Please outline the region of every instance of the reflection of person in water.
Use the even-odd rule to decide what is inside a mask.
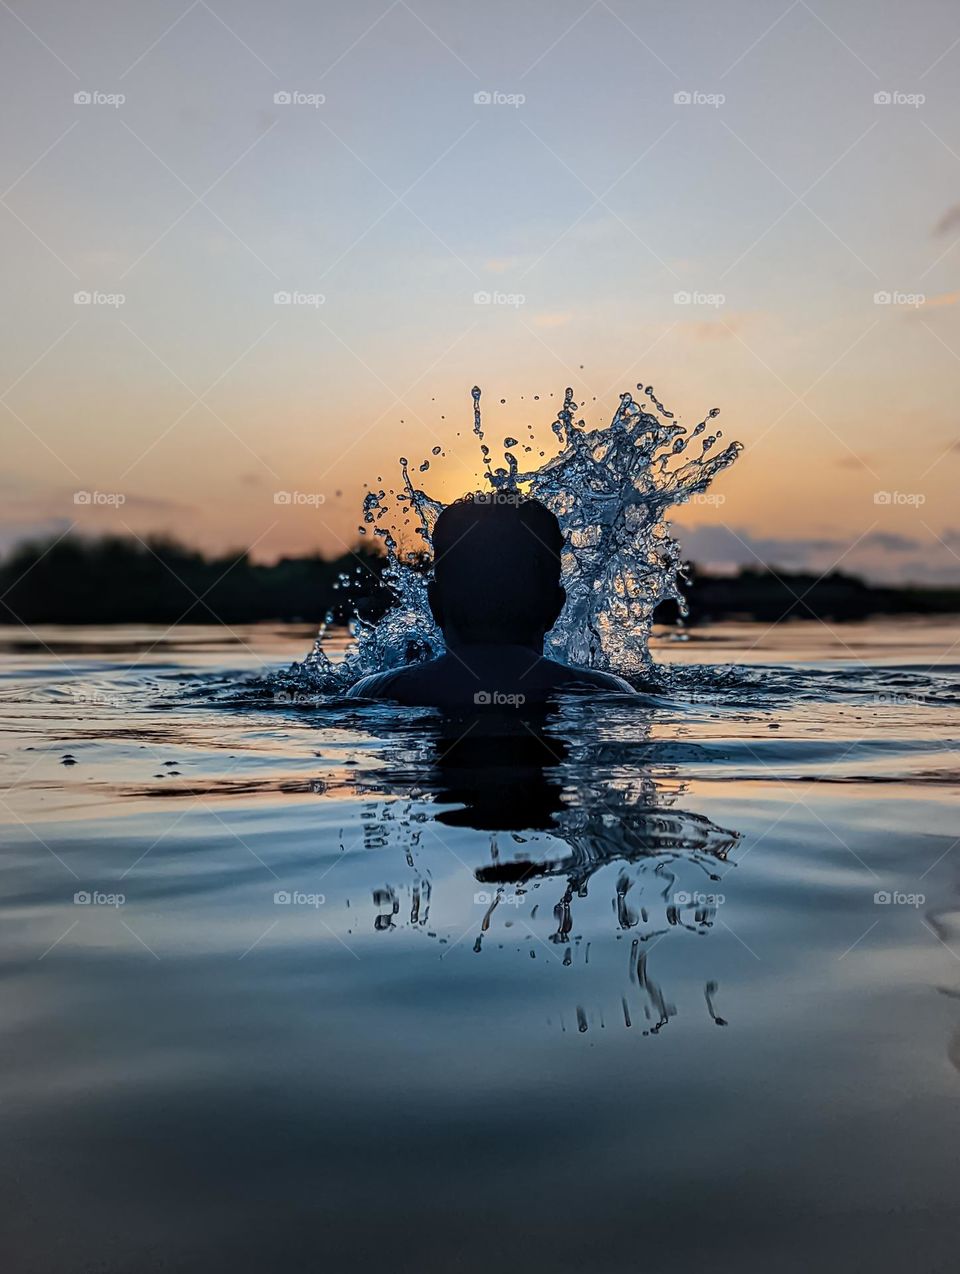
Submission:
[[[467,940],[479,954],[488,940],[532,953],[547,945],[565,966],[588,962],[590,945],[606,932],[597,905],[622,939],[627,981],[617,981],[626,1026],[658,1034],[677,1011],[649,969],[648,954],[669,933],[709,934],[715,922],[714,902],[740,835],[676,804],[684,789],[676,779],[659,775],[649,734],[650,715],[638,699],[597,705],[571,700],[510,713],[456,712],[419,720],[415,736],[404,728],[395,739],[380,739],[384,762],[350,778],[351,790],[376,797],[364,818],[366,846],[379,852],[390,846],[403,851],[387,861],[410,872],[373,891],[376,931],[410,927],[440,940],[446,954]],[[707,1010],[717,1026],[725,1024],[716,1007],[717,984],[711,977],[703,989]],[[458,890],[465,890],[468,916],[448,925],[447,920]],[[630,720],[632,728],[613,741],[609,730],[595,724]],[[577,1005],[577,1030],[587,1031],[591,1013]],[[472,879],[449,866],[470,866]],[[486,834],[469,838],[469,828]]]
[[[518,497],[501,502],[474,496],[456,502],[441,513],[434,527],[434,578],[429,587],[430,608],[444,636],[447,652],[432,661],[368,676],[351,688],[349,696],[392,701],[408,705],[456,709],[490,706],[510,709],[543,702],[559,693],[593,690],[633,694],[632,688],[617,676],[556,662],[543,656],[544,637],[557,620],[566,598],[560,582],[562,535],[557,518],[539,502]]]
[[[554,940],[563,941],[571,929],[571,911],[577,897],[586,897],[593,876],[613,866],[614,905],[620,930],[642,930],[651,938],[673,925],[701,930],[710,904],[698,900],[714,893],[725,863],[740,837],[702,815],[673,805],[683,789],[674,783],[661,784],[649,767],[647,713],[635,715],[635,739],[612,746],[601,736],[588,737],[582,729],[583,706],[554,709],[525,709],[522,714],[451,714],[423,724],[414,753],[406,736],[396,756],[368,776],[377,794],[436,803],[435,826],[495,833],[486,841],[487,855],[473,863],[476,882],[495,891],[530,888],[538,882],[563,882],[554,913],[560,922]],[[419,826],[410,806],[386,804],[369,821],[371,836],[381,845],[384,826],[419,839]],[[655,871],[656,889],[639,904],[640,877]],[[689,904],[671,898],[676,890],[688,890]]]
[[[568,745],[562,737],[544,733],[545,711],[525,710],[522,717],[491,714],[477,729],[465,724],[462,717],[445,718],[439,729],[431,777],[436,776],[436,802],[455,807],[436,814],[436,821],[447,826],[470,827],[492,831],[554,829],[557,815],[563,810],[561,765],[568,759]]]

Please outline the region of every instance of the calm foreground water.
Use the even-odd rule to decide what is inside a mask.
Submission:
[[[721,625],[654,648],[672,673],[657,696],[573,706],[522,727],[444,723],[424,711],[287,701],[252,680],[305,654],[307,628],[3,631],[3,856],[0,1204],[8,1269],[18,1271],[662,1271],[957,1270],[960,1130],[960,660],[957,625],[903,622],[838,627]]]

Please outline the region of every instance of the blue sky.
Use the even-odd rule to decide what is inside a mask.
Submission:
[[[5,66],[0,88],[7,128],[0,157],[0,245],[8,294],[0,346],[4,509],[0,545],[41,530],[171,531],[210,548],[252,544],[259,556],[340,547],[354,539],[364,481],[394,475],[399,454],[418,459],[443,446],[430,476],[448,497],[473,484],[479,465],[470,437],[470,386],[481,384],[494,437],[534,425],[544,440],[565,385],[574,386],[588,421],[607,421],[622,391],[647,382],[691,425],[713,406],[747,453],[716,489],[724,499],[683,510],[677,520],[699,560],[849,567],[879,578],[960,579],[960,527],[954,494],[960,455],[956,407],[960,217],[960,13],[949,3],[544,4],[374,3],[65,3],[19,0],[0,10]],[[278,490],[315,498],[278,506]]]

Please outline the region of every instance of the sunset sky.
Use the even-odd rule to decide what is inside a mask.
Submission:
[[[5,132],[0,163],[0,250],[6,286],[0,354],[2,545],[66,529],[170,532],[210,550],[249,545],[261,559],[354,543],[364,482],[394,478],[400,454],[419,464],[439,445],[426,485],[445,498],[477,484],[470,386],[482,386],[490,442],[535,425],[545,444],[565,386],[572,385],[588,423],[608,422],[621,392],[646,383],[690,426],[716,405],[726,437],[743,441],[746,454],[715,488],[722,501],[684,509],[676,519],[689,554],[701,562],[849,568],[875,578],[960,581],[960,421],[960,11],[952,0],[747,0],[685,2],[374,0],[320,7],[311,0],[103,0],[12,0],[0,8]],[[305,498],[277,505],[281,491]]]

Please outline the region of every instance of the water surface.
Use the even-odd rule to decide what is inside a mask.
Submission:
[[[521,726],[444,722],[431,713],[291,696],[263,678],[303,655],[312,634],[296,627],[2,631],[3,788],[2,1213],[11,1270],[671,1270],[955,1270],[960,1071],[960,917],[956,799],[960,778],[960,671],[954,624],[724,625],[653,643],[654,658],[671,669],[657,694],[577,704]]]

